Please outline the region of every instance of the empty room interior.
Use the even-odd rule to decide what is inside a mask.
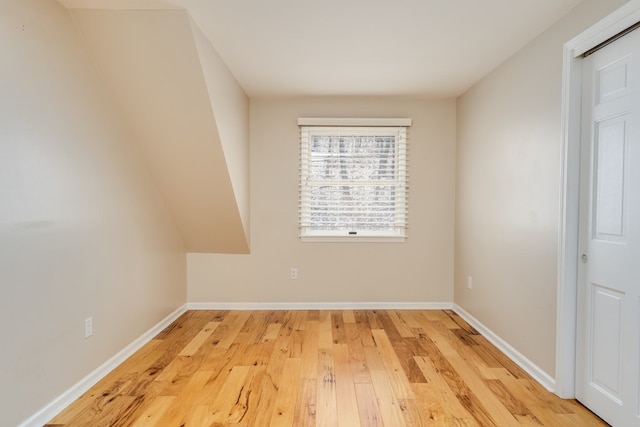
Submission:
[[[327,343],[311,367],[333,360],[338,388],[332,402],[321,404],[322,378],[315,378],[308,390],[287,376],[274,390],[286,390],[294,403],[269,418],[249,404],[253,421],[209,423],[205,425],[355,425],[395,425],[445,425],[453,419],[432,409],[429,423],[418,418],[430,413],[427,407],[411,408],[382,391],[388,374],[347,371],[356,384],[342,389],[338,360],[361,357],[361,365],[373,370],[389,343],[426,341],[466,352],[427,333],[496,346],[507,357],[485,356],[524,372],[561,407],[574,399],[571,346],[568,361],[562,339],[564,261],[566,160],[563,142],[566,65],[563,46],[623,7],[640,10],[637,0],[418,1],[100,0],[3,0],[0,4],[1,95],[0,100],[0,318],[5,330],[0,359],[0,425],[10,426],[93,425],[55,420],[56,416],[133,355],[156,354],[148,349],[182,328],[185,343],[210,343],[212,354],[196,353],[213,366],[213,347],[228,338],[229,349],[273,349],[290,337],[303,337],[312,329]],[[373,122],[400,119],[406,124],[406,225],[400,238],[302,238],[301,131],[307,122]],[[487,388],[493,394],[459,405],[459,425],[552,425],[543,418],[549,407],[515,414],[509,424],[499,418],[511,410],[497,374],[479,379],[473,392]],[[136,413],[156,416],[157,425],[182,425],[191,412],[178,416],[167,397],[162,404],[136,400]],[[388,367],[415,365],[424,384],[432,384],[426,356],[411,355],[405,343]],[[345,390],[355,391],[358,408],[348,416],[341,411]],[[351,349],[350,333],[365,325],[369,340]],[[282,372],[304,372],[306,361],[280,360]],[[231,370],[229,378],[251,378],[251,366]],[[426,386],[408,391],[417,400],[430,401]],[[242,347],[237,340],[254,332],[255,346]],[[121,424],[101,417],[101,425],[133,425],[133,418]],[[490,402],[503,402],[496,415],[488,415]],[[439,347],[455,371],[458,359]],[[176,424],[163,424],[161,414],[173,414]],[[375,404],[369,409],[362,407],[368,391]],[[274,392],[272,405],[284,404],[284,397]],[[302,415],[302,399],[314,401]],[[214,374],[200,378],[203,390]],[[566,425],[585,425],[568,416]],[[446,409],[441,393],[434,401]],[[370,354],[367,342],[380,352]]]

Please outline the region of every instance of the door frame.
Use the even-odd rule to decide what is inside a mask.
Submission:
[[[563,48],[561,147],[560,205],[557,287],[556,350],[555,393],[562,398],[575,398],[575,381],[577,322],[577,295],[579,194],[581,118],[582,66],[580,55],[640,21],[640,0],[630,1],[565,44]]]

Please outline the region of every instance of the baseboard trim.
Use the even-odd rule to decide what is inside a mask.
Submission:
[[[21,423],[18,427],[40,427],[47,423],[53,418],[114,369],[142,347],[173,322],[179,317],[187,311],[187,305],[185,304],[170,314],[100,366],[26,420]]]
[[[453,309],[453,302],[310,302],[282,303],[237,302],[192,302],[187,304],[188,310],[360,310],[387,309],[408,310]]]
[[[503,339],[458,305],[454,303],[453,309],[456,313],[485,337],[489,341],[520,367],[524,370],[543,386],[551,392],[555,392],[555,379],[548,374],[518,351],[509,344]]]

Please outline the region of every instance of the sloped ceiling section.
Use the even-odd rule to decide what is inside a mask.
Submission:
[[[208,40],[194,22],[192,28],[202,67],[204,76],[209,92],[209,96],[230,175],[244,227],[248,232],[249,222],[249,129],[250,113],[249,100],[229,69]]]
[[[89,52],[127,117],[179,229],[188,252],[231,253],[249,253],[248,151],[249,100],[206,40],[201,38],[186,11],[177,9],[157,10],[106,10],[72,9],[72,13]],[[227,91],[215,100],[217,88],[211,85],[227,87]],[[216,115],[229,122],[221,129],[216,121]],[[202,61],[199,52],[205,52],[206,58]],[[219,114],[214,114],[214,106],[218,106]],[[227,141],[221,140],[224,132]],[[227,111],[223,105],[231,105]]]

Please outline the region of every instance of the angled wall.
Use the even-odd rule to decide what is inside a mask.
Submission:
[[[208,42],[202,39],[184,10],[92,10],[72,9],[72,14],[82,35],[83,40],[98,69],[118,101],[136,135],[139,148],[148,162],[189,252],[244,253],[249,252],[248,216],[248,100]]]
[[[250,238],[249,205],[249,100],[226,65],[222,60],[208,40],[192,20],[192,29],[201,65],[221,143],[238,208],[244,229],[248,239]]]

